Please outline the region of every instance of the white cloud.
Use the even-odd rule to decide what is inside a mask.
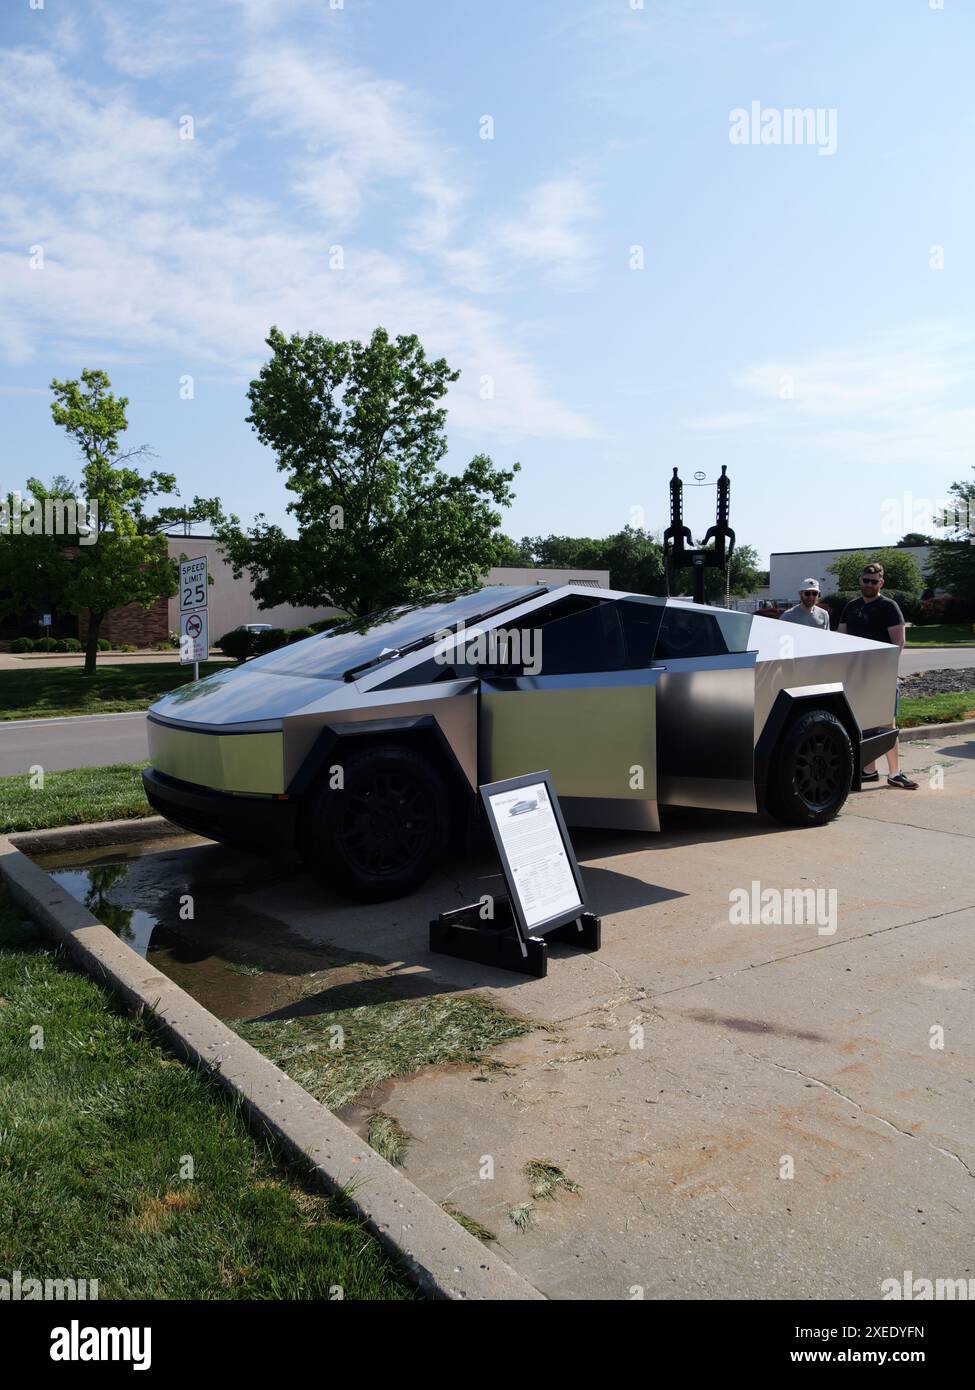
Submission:
[[[917,464],[947,463],[970,456],[974,411],[967,404],[975,377],[975,334],[964,337],[950,326],[920,323],[864,341],[749,365],[733,377],[732,387],[758,404],[743,410],[729,410],[686,422],[689,429],[719,433],[737,429],[782,439],[783,443],[820,453],[824,459],[856,459],[858,463]]]
[[[971,343],[967,362],[956,355],[956,345],[950,345],[939,336],[914,329],[897,340],[862,344],[816,353],[794,360],[786,359],[750,366],[734,379],[734,386],[749,395],[769,400],[787,399],[799,413],[821,416],[858,415],[869,412],[901,416],[904,411],[941,398],[947,390],[972,376]]]
[[[61,198],[78,199],[75,211],[85,217],[87,200],[100,203],[121,198],[126,204],[183,202],[185,197],[199,192],[200,180],[217,153],[198,140],[180,140],[178,119],[143,115],[125,93],[101,93],[64,77],[53,56],[22,50],[0,50],[0,155],[5,167],[7,188],[20,189],[22,198],[40,186]]]
[[[728,411],[686,422],[687,427],[694,430],[724,432],[748,428],[752,426],[763,424],[766,418],[762,413],[753,411]]]
[[[443,235],[452,226],[450,216],[462,196],[458,178],[447,169],[449,158],[413,110],[409,94],[401,84],[376,77],[362,69],[347,66],[326,55],[310,59],[292,47],[262,48],[253,50],[242,63],[240,88],[253,116],[268,124],[276,135],[293,138],[290,160],[296,192],[331,225],[349,226],[359,218],[367,202],[391,180],[404,182],[443,222]]]
[[[540,270],[545,279],[566,286],[583,282],[593,260],[592,226],[597,213],[591,190],[580,176],[567,176],[542,182],[521,199],[515,216],[489,219],[482,234],[468,245],[443,247],[441,254],[448,274],[454,283],[479,292],[493,291],[509,284],[524,267]]]
[[[175,119],[146,113],[129,91],[102,90],[66,78],[50,54],[0,53],[0,152],[9,167],[8,190],[0,199],[0,295],[6,310],[0,349],[10,361],[28,361],[43,341],[99,361],[120,354],[174,357],[182,369],[230,373],[245,382],[263,359],[266,332],[273,322],[286,331],[317,329],[335,337],[366,337],[380,322],[394,332],[417,332],[431,354],[444,355],[465,374],[451,398],[450,427],[488,438],[584,438],[594,433],[591,423],[552,395],[503,316],[430,279],[392,240],[390,250],[376,251],[360,233],[348,243],[344,271],[328,268],[334,232],[298,210],[257,196],[235,197],[223,189],[223,146],[210,140],[181,141]],[[392,179],[406,183],[436,231],[431,250],[448,245],[461,200],[445,173],[448,161],[412,110],[405,89],[335,63],[312,69],[293,53],[269,53],[265,70],[253,56],[243,77],[253,105],[247,116],[297,139],[296,178],[318,210],[353,216]],[[536,257],[553,244],[559,199],[552,195],[537,206],[550,213],[548,233],[508,233],[521,256]],[[30,269],[28,247],[43,244],[45,268]],[[483,376],[494,378],[494,398],[482,400],[479,388]],[[323,164],[345,180],[326,187]]]

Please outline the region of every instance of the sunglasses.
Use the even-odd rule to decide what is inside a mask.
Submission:
[[[881,580],[877,577],[871,576],[861,576],[860,582],[863,584],[879,584]]]
[[[802,596],[818,596],[820,591],[818,590],[804,590],[800,592]]]

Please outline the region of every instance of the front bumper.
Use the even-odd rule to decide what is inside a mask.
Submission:
[[[143,770],[142,777],[147,798],[153,809],[170,821],[194,833],[232,845],[273,853],[282,850],[296,852],[298,802],[268,796],[236,795],[215,791],[173,778],[151,767]]]

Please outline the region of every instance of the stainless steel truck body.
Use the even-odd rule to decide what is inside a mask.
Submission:
[[[548,768],[569,825],[657,830],[660,805],[771,813],[800,826],[825,823],[859,784],[861,768],[892,744],[898,651],[892,646],[690,602],[573,585],[521,587],[496,586],[429,599],[347,624],[177,689],[149,710],[150,767],[143,776],[151,804],[171,820],[216,839],[267,849],[286,841],[347,892],[366,897],[397,896],[423,879],[451,839],[474,817],[479,784]]]

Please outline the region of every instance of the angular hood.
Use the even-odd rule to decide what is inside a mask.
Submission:
[[[219,726],[272,722],[279,725],[282,718],[299,713],[339,694],[355,697],[355,688],[338,679],[274,674],[245,662],[243,666],[229,667],[203,679],[178,688],[164,696],[150,707],[149,714],[173,722]],[[347,703],[344,698],[335,702],[339,707]]]

